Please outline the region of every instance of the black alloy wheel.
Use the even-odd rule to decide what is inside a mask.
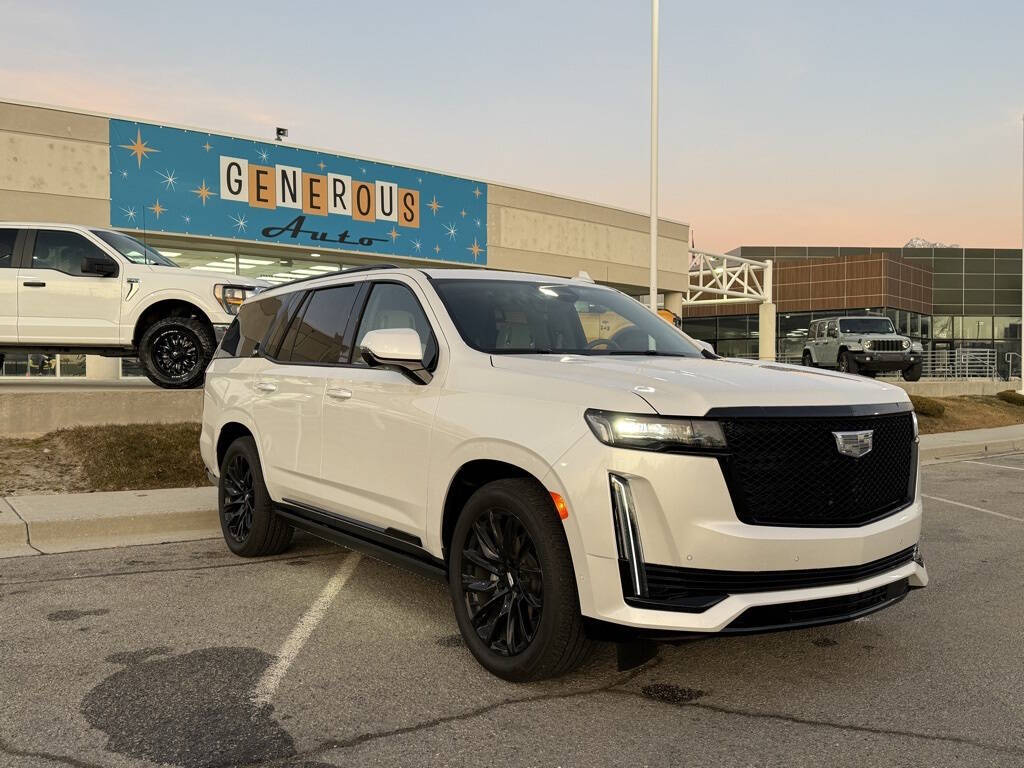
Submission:
[[[524,651],[534,639],[540,624],[543,608],[543,579],[535,544],[521,521],[512,513],[497,509],[490,509],[475,520],[471,528],[462,553],[462,588],[471,623],[480,639],[494,652],[503,656],[514,656]]]
[[[225,466],[223,477],[224,496],[222,506],[222,513],[226,530],[237,543],[244,545],[252,529],[255,498],[255,488],[252,468],[244,454],[237,452]]]
[[[183,327],[170,327],[160,332],[152,341],[152,356],[154,364],[161,374],[174,381],[181,381],[193,377],[201,359],[200,342],[193,332]]]

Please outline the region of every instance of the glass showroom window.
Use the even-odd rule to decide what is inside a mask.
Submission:
[[[935,339],[949,339],[953,338],[953,318],[950,316],[934,316],[932,320],[932,337]]]
[[[1017,339],[1021,338],[1021,317],[1009,317],[1003,316],[994,318],[994,337],[997,339]]]
[[[961,338],[975,340],[980,339],[989,341],[992,337],[992,318],[983,316],[967,316],[962,318],[963,328],[963,334]]]

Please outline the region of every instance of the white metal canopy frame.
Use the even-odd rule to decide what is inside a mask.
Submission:
[[[762,360],[775,360],[776,317],[775,306],[773,302],[772,273],[773,265],[771,260],[759,261],[728,254],[717,254],[691,249],[689,254],[688,287],[682,298],[682,305],[716,305],[734,303],[759,303],[758,318],[758,357]]]

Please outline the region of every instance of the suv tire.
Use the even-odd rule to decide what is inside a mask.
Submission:
[[[902,377],[905,381],[912,382],[919,381],[922,375],[922,363],[916,363],[902,371]]]
[[[449,560],[449,588],[457,621],[464,640],[479,663],[496,676],[515,682],[532,681],[562,675],[580,664],[593,647],[584,630],[573,567],[563,525],[548,493],[533,479],[517,478],[493,481],[477,490],[463,507],[452,535]]]
[[[802,356],[802,365],[806,367],[817,367],[813,360],[810,352],[805,350]]]
[[[255,557],[281,554],[290,544],[295,528],[274,513],[272,501],[265,485],[256,444],[251,436],[238,437],[228,448],[221,463],[218,487],[218,512],[225,543],[234,554],[244,557]]]
[[[213,336],[205,325],[194,317],[167,317],[156,321],[145,330],[139,342],[139,360],[148,378],[155,384],[163,388],[184,389],[200,387],[203,382],[206,368],[213,354],[216,345]]]
[[[839,353],[837,364],[837,371],[852,374],[858,374],[858,367],[857,363],[846,349]]]

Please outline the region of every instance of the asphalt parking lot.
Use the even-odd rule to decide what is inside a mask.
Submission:
[[[698,642],[661,649],[655,660],[631,672],[619,673],[611,646],[604,647],[581,672],[550,683],[516,686],[488,676],[461,645],[444,586],[305,537],[282,558],[255,562],[235,559],[218,540],[0,560],[0,765],[21,767],[289,765],[626,766],[1024,766],[1024,455],[928,466],[922,471],[926,510],[923,544],[932,583],[893,608],[855,622],[805,631]]]

